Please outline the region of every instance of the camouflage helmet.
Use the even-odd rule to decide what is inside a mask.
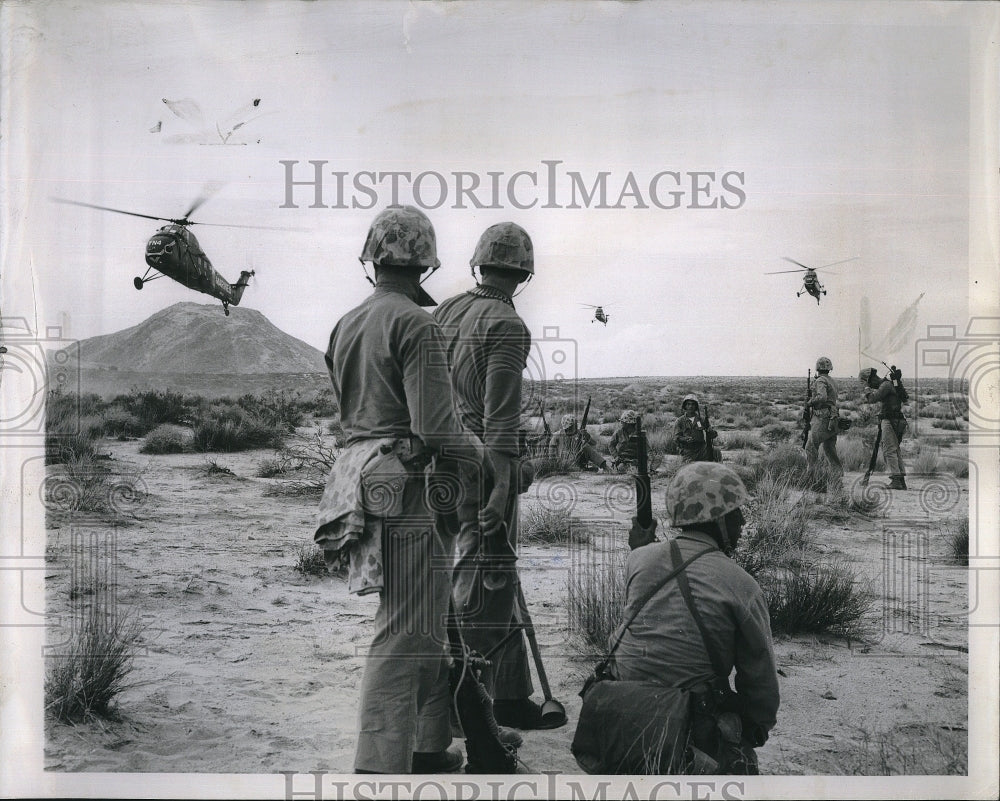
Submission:
[[[683,411],[685,404],[689,401],[693,401],[699,407],[699,404],[697,396],[693,394],[689,394],[684,397],[682,401],[681,408]]]
[[[828,357],[822,356],[817,359],[815,367],[817,372],[825,371],[830,372],[833,368],[832,361]]]
[[[634,424],[638,422],[638,414],[633,410],[624,410],[621,415],[619,422],[622,424]]]
[[[750,496],[742,480],[732,468],[716,462],[696,462],[682,466],[671,481],[666,490],[666,501],[667,513],[673,526],[678,527],[717,520],[750,500]]]
[[[362,262],[370,262],[376,266],[391,266],[420,267],[422,271],[439,267],[440,263],[436,255],[436,238],[432,224],[423,212],[413,206],[390,205],[376,216],[370,227],[360,258]]]
[[[576,426],[576,417],[572,414],[565,414],[561,417],[560,426],[562,430],[570,430]]]
[[[503,222],[491,226],[481,235],[470,263],[470,267],[487,266],[504,269],[517,270],[530,275],[534,275],[533,256],[533,247],[530,237],[524,229],[512,222]]]

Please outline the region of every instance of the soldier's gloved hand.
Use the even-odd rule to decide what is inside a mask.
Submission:
[[[656,542],[655,532],[658,522],[654,519],[648,527],[644,527],[638,522],[637,517],[631,517],[632,526],[629,532],[628,541],[630,549],[635,549]]]
[[[482,535],[488,537],[495,535],[501,530],[504,522],[504,514],[507,504],[507,493],[498,491],[496,487],[485,506],[479,511],[479,522]]]

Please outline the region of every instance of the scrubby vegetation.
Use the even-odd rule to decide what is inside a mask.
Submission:
[[[590,540],[585,528],[566,510],[550,508],[535,504],[523,504],[520,509],[520,515],[518,535],[521,542],[552,544],[575,543],[583,543]]]

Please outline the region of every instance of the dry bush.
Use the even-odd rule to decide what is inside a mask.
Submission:
[[[95,606],[85,615],[82,627],[75,634],[68,653],[51,658],[44,682],[45,708],[59,720],[66,722],[81,721],[93,715],[113,717],[115,713],[115,700],[121,692],[135,685],[129,679],[143,630],[138,620],[106,614]]]
[[[566,475],[579,471],[575,456],[565,451],[558,451],[552,454],[546,453],[531,458],[535,471],[535,479],[556,475]]]
[[[967,566],[969,562],[969,521],[967,517],[960,521],[955,530],[952,532],[949,543],[952,559],[958,563]]]
[[[811,467],[808,465],[805,450],[790,443],[784,443],[764,453],[757,467],[757,475],[755,483],[764,480],[766,474],[770,473],[775,478],[783,478],[787,480],[790,487],[818,492],[826,492],[829,478],[829,469],[824,458],[820,457]]]
[[[284,422],[267,421],[255,413],[239,406],[223,405],[214,405],[194,423],[193,445],[196,450],[232,452],[253,449],[282,447],[287,428]]]
[[[294,569],[301,574],[306,575],[324,576],[328,575],[328,570],[323,550],[315,544],[311,545],[304,545],[299,548],[298,557]]]
[[[759,477],[753,491],[754,497],[744,508],[747,523],[734,555],[737,562],[752,576],[759,576],[768,570],[782,565],[805,548],[807,540],[807,527],[811,514],[812,505],[803,494],[797,499],[792,498],[793,486],[788,477],[765,471]]]
[[[773,572],[767,575],[761,585],[767,600],[773,633],[785,635],[831,633],[849,637],[859,637],[866,629],[864,619],[874,603],[875,597],[869,588],[861,585],[856,574],[843,566],[818,564]]]
[[[609,647],[609,639],[621,622],[625,603],[626,570],[628,551],[616,550],[607,553],[592,551],[588,553],[589,559],[575,565],[568,575],[568,590],[567,605],[571,629],[582,637],[585,650],[589,653],[606,654]]]
[[[178,428],[169,424],[162,424],[148,434],[139,450],[143,454],[174,454],[184,452],[187,448],[184,437]]]
[[[775,422],[765,425],[761,433],[761,438],[765,441],[772,444],[776,444],[784,442],[790,438],[792,434],[791,430],[780,422]]]
[[[753,450],[763,450],[763,444],[759,435],[753,432],[736,430],[724,432],[720,435],[719,440],[720,445],[723,449],[728,450],[746,449]]]
[[[518,536],[519,542],[550,544],[585,543],[590,541],[589,532],[566,510],[549,508],[544,506],[524,504],[520,509]]]
[[[967,735],[963,729],[951,730],[946,727],[929,723],[901,724],[890,731],[871,731],[861,728],[858,744],[839,760],[840,764],[837,772],[846,775],[954,775],[963,776],[968,774]]]

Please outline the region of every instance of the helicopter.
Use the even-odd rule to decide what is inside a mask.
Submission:
[[[606,326],[610,317],[605,311],[603,306],[597,306],[590,304],[581,304],[583,306],[589,308],[594,309],[594,315],[591,324],[595,321],[602,323]]]
[[[197,224],[218,227],[248,228],[274,230],[290,230],[260,226],[250,226],[202,223],[190,220],[190,216],[209,198],[203,194],[190,207],[181,218],[171,219],[59,198],[51,198],[55,202],[80,206],[166,222],[148,240],[145,250],[146,272],[142,277],[135,277],[132,282],[137,290],[141,290],[147,282],[166,276],[189,288],[216,298],[222,302],[224,313],[229,316],[229,305],[238,306],[244,291],[255,271],[243,270],[235,283],[228,282],[215,270],[188,226]]]
[[[788,257],[783,257],[785,261],[795,264],[802,270],[806,271],[803,277],[803,288],[796,293],[797,298],[804,294],[808,294],[815,298],[818,306],[822,295],[828,294],[817,276],[817,271],[822,269],[856,260],[861,257],[854,257],[815,268],[809,267]],[[785,270],[765,273],[766,274],[780,274],[797,272],[800,270]]]

